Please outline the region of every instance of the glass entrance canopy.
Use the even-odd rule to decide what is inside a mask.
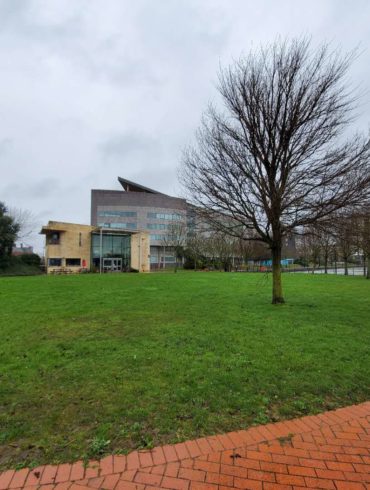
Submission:
[[[98,269],[100,268],[100,259],[109,258],[122,259],[122,270],[129,270],[131,262],[131,236],[132,235],[103,230],[100,232],[93,232],[91,241],[92,245],[91,258],[92,256],[92,266]]]

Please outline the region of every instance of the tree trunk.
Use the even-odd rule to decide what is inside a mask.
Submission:
[[[367,257],[367,273],[366,278],[369,279],[370,279],[370,254],[368,254]]]
[[[367,257],[365,253],[364,252],[363,259],[363,276],[366,277],[367,277],[367,266],[366,268],[367,262]]]
[[[324,264],[325,274],[328,274],[328,255],[329,254],[325,253],[324,260]]]
[[[344,275],[348,276],[348,260],[346,256],[344,259]]]
[[[272,261],[273,283],[272,300],[272,304],[281,304],[285,302],[283,297],[281,275],[281,243],[275,245],[271,248],[272,254]]]

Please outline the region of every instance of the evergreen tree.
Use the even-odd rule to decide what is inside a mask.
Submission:
[[[15,222],[14,218],[13,218],[7,214],[7,208],[4,203],[0,202],[0,268],[5,268],[9,264],[12,251],[19,229],[19,224]]]

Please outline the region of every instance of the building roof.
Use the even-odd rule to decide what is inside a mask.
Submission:
[[[147,233],[146,231],[140,230],[136,230],[118,229],[101,226],[86,225],[82,224],[63,222],[49,221],[47,225],[43,226],[39,234],[47,234],[51,232],[67,232],[72,230],[76,231],[81,230],[89,231],[92,233],[112,234],[127,235],[132,235],[140,233]]]
[[[128,180],[118,176],[118,180],[121,185],[126,192],[142,192],[154,194],[164,195],[166,195],[160,192],[146,187],[134,182]]]
[[[40,234],[46,234],[52,232],[63,232],[67,231],[72,228],[83,228],[81,229],[87,228],[91,230],[95,228],[94,226],[74,223],[64,222],[53,221],[49,221],[47,225],[43,226],[42,227]]]

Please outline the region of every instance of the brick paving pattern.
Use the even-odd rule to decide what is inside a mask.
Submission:
[[[341,490],[370,490],[370,401],[362,404],[303,418],[271,424],[161,447],[148,451],[135,451],[126,456],[108,456],[100,461],[91,461],[86,469],[81,461],[71,464],[61,464],[57,466],[43,466],[33,469],[9,470],[0,474],[0,490],[14,489],[71,490],[97,489],[116,490],[154,490],[158,489],[179,490],[279,490],[318,489]]]

